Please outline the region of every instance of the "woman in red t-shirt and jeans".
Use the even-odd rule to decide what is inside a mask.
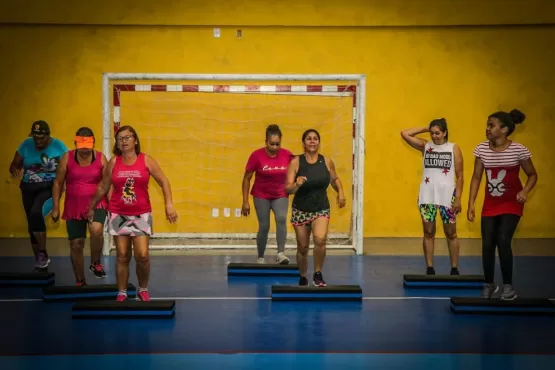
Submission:
[[[474,172],[471,182],[467,216],[469,221],[473,221],[475,217],[474,204],[480,184],[483,172],[485,171],[487,180],[481,220],[482,246],[482,260],[485,279],[485,284],[482,294],[483,298],[490,298],[500,289],[494,282],[495,258],[495,249],[498,248],[500,263],[504,286],[500,299],[511,300],[518,296],[512,285],[513,267],[512,238],[523,212],[525,202],[529,193],[537,183],[537,174],[531,159],[531,154],[525,146],[508,139],[515,129],[516,125],[524,121],[526,115],[515,109],[509,113],[503,112],[496,112],[488,117],[486,132],[487,141],[480,143],[474,150],[475,161]],[[519,174],[521,167],[528,177],[524,188],[519,180]]]
[[[88,215],[90,221],[93,217],[95,206],[108,192],[112,186],[108,207],[109,213],[108,228],[110,233],[114,238],[117,256],[116,277],[119,292],[116,301],[125,301],[127,297],[127,289],[129,274],[129,265],[131,258],[131,244],[133,249],[139,286],[136,300],[145,301],[150,301],[147,287],[150,273],[149,248],[149,240],[152,233],[152,210],[148,187],[151,175],[162,188],[165,204],[166,219],[171,223],[176,222],[177,216],[172,203],[172,197],[170,183],[155,160],[141,151],[139,138],[135,130],[130,126],[121,126],[116,133],[112,157],[105,168],[102,180],[89,206]]]
[[[270,210],[274,212],[278,253],[275,261],[280,264],[289,264],[289,259],[285,254],[285,245],[287,233],[287,228],[286,224],[289,202],[288,196],[285,191],[285,183],[287,167],[293,155],[290,151],[281,147],[282,133],[278,125],[269,125],[266,130],[265,146],[252,152],[247,162],[242,184],[243,203],[242,208],[242,216],[248,216],[250,212],[249,191],[252,176],[256,173],[255,180],[250,193],[253,197],[254,204],[257,215],[259,226],[256,239],[257,243],[258,263],[265,263],[264,255],[265,253],[270,225]]]

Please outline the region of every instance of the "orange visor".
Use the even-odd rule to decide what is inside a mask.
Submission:
[[[76,136],[75,138],[76,148],[79,149],[92,149],[94,146],[94,137],[90,137]]]

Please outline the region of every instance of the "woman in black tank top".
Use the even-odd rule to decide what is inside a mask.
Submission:
[[[291,221],[295,230],[298,248],[296,258],[299,266],[300,278],[299,285],[308,285],[307,277],[309,241],[311,231],[314,242],[314,262],[315,270],[313,278],[314,285],[318,287],[325,287],[326,283],[321,273],[326,253],[326,245],[330,213],[330,205],[327,193],[330,184],[337,193],[337,202],[340,208],[344,207],[346,202],[341,182],[336,174],[334,162],[319,153],[320,135],[315,129],[309,129],[303,133],[302,140],[304,153],[294,158],[290,163],[287,171],[286,190],[287,194],[294,194]]]

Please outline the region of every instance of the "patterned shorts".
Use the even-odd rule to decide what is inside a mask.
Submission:
[[[330,209],[327,209],[315,212],[309,212],[301,211],[293,207],[292,210],[292,215],[290,221],[294,226],[309,225],[316,219],[322,217],[330,219]]]
[[[456,224],[456,215],[454,210],[452,207],[438,206],[431,204],[423,204],[419,205],[420,213],[424,221],[432,223],[435,223],[436,219],[437,211],[439,209],[440,216],[444,224]],[[453,193],[452,202],[453,204],[455,200],[455,193]]]
[[[152,235],[152,213],[146,213],[136,216],[129,216],[112,213],[111,212],[108,224],[109,232],[111,236],[139,236]]]

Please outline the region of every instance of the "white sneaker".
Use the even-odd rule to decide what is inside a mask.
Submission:
[[[278,264],[284,265],[289,264],[289,258],[283,253],[285,252],[281,252],[277,254],[276,260]]]
[[[257,261],[258,264],[266,264],[266,262],[264,258],[258,258]]]

